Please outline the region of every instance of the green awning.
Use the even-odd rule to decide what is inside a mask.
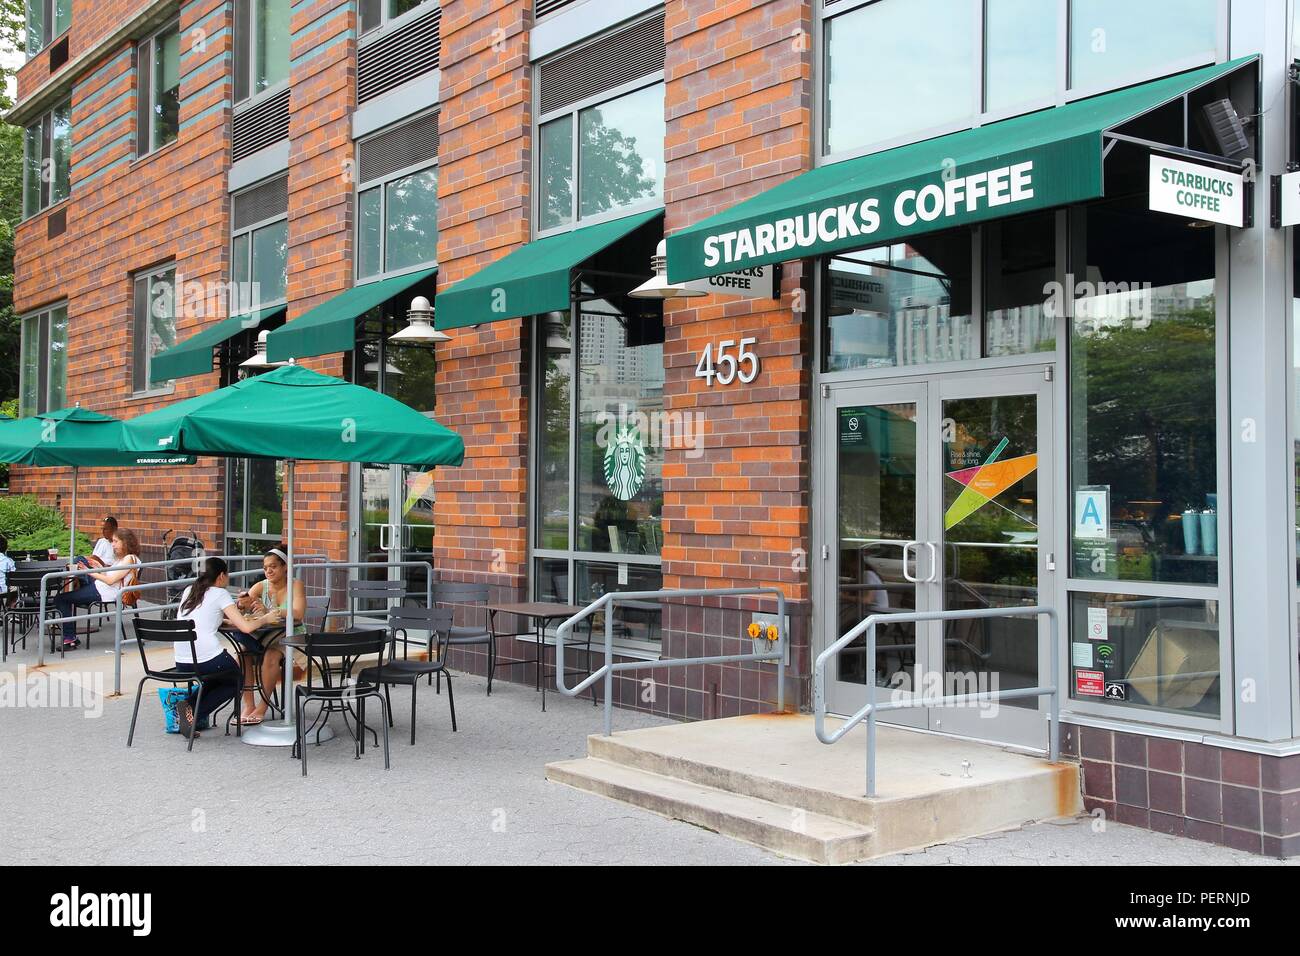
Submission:
[[[751,267],[894,241],[903,237],[1097,198],[1103,195],[1103,139],[1106,132],[1217,80],[1255,59],[1244,58],[922,142],[815,168],[667,238],[668,281],[681,282]]]
[[[360,316],[434,275],[438,271],[436,267],[355,286],[337,295],[270,333],[267,338],[267,359],[276,362],[332,353],[352,351],[355,344],[355,323]]]
[[[571,232],[536,240],[521,247],[440,293],[436,304],[435,325],[440,331],[569,308],[571,297],[571,275],[574,268],[644,225],[663,215],[662,208],[580,228]],[[638,271],[645,264],[637,263]]]
[[[285,312],[286,306],[280,305],[247,314],[229,317],[206,328],[182,342],[154,356],[150,365],[151,383],[157,383],[211,372],[214,368],[214,349],[243,330],[257,328],[265,321]]]

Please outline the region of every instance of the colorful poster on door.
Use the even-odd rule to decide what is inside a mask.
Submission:
[[[950,530],[990,503],[1000,495],[1037,470],[1037,454],[1031,454],[998,461],[998,458],[1010,442],[1004,437],[983,464],[946,473],[946,477],[965,486],[946,511],[944,522],[945,531]]]

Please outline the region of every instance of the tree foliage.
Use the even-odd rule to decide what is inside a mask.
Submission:
[[[0,121],[0,399],[14,398],[18,394],[20,329],[13,302],[14,264],[14,237],[22,212],[23,129]],[[11,86],[25,47],[25,8],[21,0],[0,0],[0,110],[8,111],[12,105]]]

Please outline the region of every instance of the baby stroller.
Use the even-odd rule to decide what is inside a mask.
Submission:
[[[196,531],[191,529],[188,536],[174,533],[172,528],[163,533],[162,539],[167,561],[176,561],[192,558],[190,564],[169,564],[166,568],[166,581],[178,581],[197,576],[205,555],[204,546]],[[166,604],[179,603],[186,584],[174,587],[168,587],[166,591]],[[175,608],[168,608],[163,613],[164,619],[173,619],[176,614]]]

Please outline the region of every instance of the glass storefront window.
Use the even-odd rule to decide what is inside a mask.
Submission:
[[[825,26],[826,121],[825,152],[835,154],[950,124],[973,113],[976,53],[970,37],[975,33],[975,8],[969,0],[880,0],[828,20]]]
[[[987,0],[985,10],[984,110],[997,113],[1021,105],[1045,101],[1056,93],[1058,67],[1058,4],[1039,0]]]
[[[1093,700],[1136,708],[1145,708],[1217,718],[1220,713],[1220,638],[1218,601],[1189,598],[1160,598],[1108,592],[1070,594],[1070,697],[1077,701]]]
[[[539,351],[542,363],[540,388],[537,490],[537,546],[544,549],[565,550],[569,548],[570,486],[570,430],[572,370],[572,351],[569,312],[555,312],[542,317],[539,338]]]
[[[438,174],[436,166],[378,181],[358,194],[357,239],[357,276],[361,279],[407,270],[437,262],[437,192]]]
[[[586,606],[607,593],[630,591],[653,591],[662,588],[662,576],[658,566],[625,565],[603,562],[576,561],[574,565],[575,579],[574,604]],[[660,640],[661,618],[662,613],[659,604],[652,602],[629,602],[615,605],[613,627],[615,639],[642,642],[656,642]],[[603,617],[593,624],[595,635],[603,634]]]
[[[382,214],[381,187],[376,187],[360,192],[358,199],[358,248],[357,252],[358,276],[363,278],[380,274],[382,270],[382,242],[381,238]]]
[[[579,214],[583,218],[662,196],[665,124],[664,115],[664,86],[656,84],[583,111],[580,116],[579,173]]]
[[[283,462],[266,459],[227,459],[226,515],[226,540],[230,553],[259,554],[280,543],[283,528],[282,517],[285,471]]]
[[[1012,355],[1054,351],[1056,347],[1056,328],[1059,312],[1048,293],[1056,280],[1056,213],[1050,213],[992,222],[981,227],[986,262],[983,291],[985,356]]]
[[[1070,4],[1070,88],[1077,90],[1112,88],[1157,72],[1162,68],[1200,60],[1212,62],[1216,55],[1219,0],[1145,0],[1141,4],[1127,0],[1073,0]]]
[[[397,271],[437,260],[437,168],[430,168],[388,183],[385,187],[385,272]]]
[[[539,230],[545,230],[570,224],[573,220],[573,116],[566,116],[542,125],[540,132],[540,169]]]
[[[972,315],[972,258],[971,233],[965,229],[941,232],[830,259],[825,296],[828,308],[825,348],[825,371],[865,369],[965,360],[979,357],[978,331]]]
[[[1081,247],[1086,259],[1086,279],[1076,280],[1070,344],[1071,503],[1073,507],[1073,577],[1094,579],[1209,584],[1218,582],[1217,407],[1217,357],[1214,230],[1190,227],[1177,218],[1149,213],[1144,198],[1096,204],[1078,212]]]
[[[662,476],[665,444],[674,437],[664,415],[663,321],[657,308],[622,298],[622,294],[595,292],[584,282],[584,300],[569,312],[537,316],[538,392],[533,542],[537,551],[533,591],[538,600],[569,601],[584,604],[608,590],[655,590],[662,586],[659,559],[663,547]],[[658,640],[658,611],[632,609],[618,614],[618,635],[630,640]],[[592,282],[600,287],[603,278],[592,274]]]
[[[644,329],[645,322],[617,313],[609,302],[586,302],[580,309],[576,392],[578,404],[576,464],[577,481],[576,550],[590,552],[618,552],[641,555],[658,553],[657,544],[661,539],[663,442],[656,439],[654,422],[662,419],[664,371],[662,322],[656,330]]]
[[[287,275],[287,219],[255,230],[252,235],[251,277],[257,288],[256,302],[262,305],[283,301],[286,295]]]
[[[663,190],[664,84],[656,83],[583,110],[549,120],[540,126],[538,229],[544,231],[569,225],[577,220],[644,204],[660,199]],[[575,194],[575,152],[577,165]],[[578,140],[575,151],[575,126]]]

